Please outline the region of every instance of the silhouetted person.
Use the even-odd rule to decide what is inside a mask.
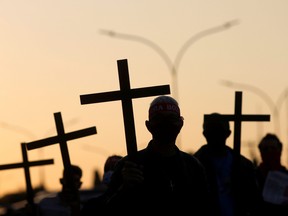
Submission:
[[[213,211],[216,216],[243,216],[250,215],[255,212],[260,201],[260,191],[256,180],[255,167],[250,160],[241,155],[239,164],[236,164],[236,159],[239,153],[233,152],[235,151],[226,145],[226,139],[230,136],[231,132],[229,122],[222,117],[220,113],[211,113],[209,120],[204,120],[203,127],[203,134],[208,144],[203,145],[194,154],[205,167],[212,195]]]
[[[205,175],[204,168],[195,157],[178,149],[175,143],[178,135],[183,125],[183,121],[177,101],[169,96],[159,96],[154,99],[150,105],[149,110],[149,119],[145,121],[146,126],[152,137],[147,147],[139,151],[131,157],[130,155],[126,156],[120,161],[112,176],[110,184],[106,193],[106,208],[104,214],[115,213],[132,215],[152,213],[164,215],[172,213],[198,215],[207,215],[209,209],[207,180]]]
[[[119,160],[123,158],[123,156],[115,154],[108,156],[104,164],[103,169],[103,174],[102,178],[97,170],[95,173],[95,177],[98,178],[93,182],[95,182],[94,185],[95,190],[96,190],[100,191],[98,192],[105,191],[110,181],[112,173],[113,173],[117,164]]]
[[[268,132],[261,140],[258,147],[262,161],[260,163],[257,167],[257,178],[263,195],[264,186],[267,178],[268,174],[274,171],[277,171],[284,174],[288,175],[288,171],[286,167],[281,164],[282,144],[278,137],[274,134]],[[288,201],[286,204],[274,203],[270,202],[262,196],[263,200],[261,207],[261,213],[258,215],[270,215],[277,216],[288,215]],[[288,196],[288,187],[287,189],[287,198]],[[288,185],[288,183],[285,184]]]
[[[111,177],[117,165],[117,164],[123,157],[119,155],[110,155],[106,160],[104,166],[104,172],[102,180],[102,184],[104,184],[106,186],[110,183]]]
[[[74,196],[80,194],[75,194],[75,188],[79,193],[78,189],[79,190],[82,184],[81,180],[82,176],[82,170],[79,166],[75,165],[71,165],[71,171],[73,178],[73,188],[69,185],[67,180],[66,178],[67,174],[65,170],[66,169],[64,169],[62,178],[60,178],[60,182],[62,186],[62,188],[60,192],[55,195],[57,196],[49,196],[44,198],[39,202],[38,207],[38,215],[41,216],[69,216],[72,214],[71,211],[71,206],[76,205],[74,206],[79,205],[75,202],[81,201]]]
[[[92,215],[90,216],[97,214],[103,207],[105,203],[105,197],[101,195],[103,195],[103,194],[107,189],[111,179],[111,177],[115,169],[117,164],[123,157],[119,155],[114,154],[114,155],[109,156],[106,160],[104,164],[104,170],[103,177],[101,182],[95,189],[99,191],[98,195],[90,199],[83,203],[83,207],[81,211],[81,216],[87,216]]]

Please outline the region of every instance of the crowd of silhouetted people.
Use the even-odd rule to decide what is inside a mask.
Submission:
[[[262,161],[257,165],[240,153],[228,146],[226,140],[231,134],[229,123],[220,113],[212,113],[203,121],[203,135],[207,142],[192,154],[180,150],[175,143],[184,123],[184,119],[177,101],[171,96],[158,96],[151,102],[148,112],[148,118],[145,123],[147,129],[152,135],[145,148],[124,156],[112,155],[107,158],[101,183],[98,185],[99,193],[93,197],[82,201],[80,194],[82,171],[80,167],[72,164],[70,176],[66,174],[64,169],[60,182],[63,189],[53,196],[44,198],[31,209],[30,205],[18,211],[7,212],[6,215],[57,216],[76,215],[81,216],[119,214],[155,214],[160,213],[161,215],[175,213],[182,215],[190,214],[194,216],[258,216],[263,215],[288,216],[288,169],[280,163],[283,145],[276,134],[268,133],[260,140],[258,146]]]

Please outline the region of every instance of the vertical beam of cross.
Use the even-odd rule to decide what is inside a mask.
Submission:
[[[170,94],[170,89],[169,85],[166,85],[150,87],[131,89],[129,75],[127,59],[117,60],[119,81],[120,87],[120,91],[116,91],[101,93],[82,95],[80,97],[81,105],[95,103],[106,102],[110,101],[121,100],[125,131],[126,142],[127,154],[131,156],[137,152],[137,144],[135,128],[132,100],[134,98],[148,97],[151,96]]]
[[[24,166],[24,172],[26,181],[27,199],[28,203],[33,206],[34,206],[34,192],[32,186],[31,180],[29,167],[28,166]],[[24,143],[21,143],[21,148],[23,160],[24,164],[28,164],[28,158],[26,146]]]
[[[21,143],[21,149],[23,161],[22,163],[14,163],[10,164],[0,165],[0,170],[4,170],[20,168],[24,168],[25,180],[26,185],[27,201],[29,205],[32,209],[33,211],[35,210],[34,201],[34,192],[31,181],[30,171],[30,167],[37,166],[53,164],[55,160],[51,159],[34,161],[30,161],[29,162],[27,152],[26,145],[25,143]]]

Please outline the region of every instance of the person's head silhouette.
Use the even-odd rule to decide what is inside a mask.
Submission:
[[[180,113],[180,108],[179,110],[178,102],[173,98],[169,96],[159,96],[153,100],[150,105],[149,110],[149,120],[146,121],[146,126],[149,132],[152,134],[153,140],[163,144],[175,142],[176,139],[183,125],[183,118]]]
[[[104,167],[104,172],[102,182],[103,183],[107,185],[108,185],[111,179],[111,177],[115,169],[117,164],[123,157],[119,155],[112,155],[108,157],[105,162]]]
[[[72,180],[72,181],[74,185],[75,189],[80,189],[80,188],[82,184],[81,177],[82,179],[82,169],[77,165],[73,165],[72,163],[71,168],[71,174],[73,179]],[[60,183],[62,186],[62,192],[66,191],[66,190],[70,191],[71,188],[70,187],[68,184],[68,180],[66,178],[68,177],[66,169],[64,169],[62,178],[60,178]]]
[[[218,113],[213,113],[208,116],[208,118],[205,118],[203,125],[203,134],[206,139],[208,146],[216,151],[219,151],[225,147],[226,143],[226,139],[230,136],[231,132],[228,120],[224,119],[222,115]]]
[[[270,133],[267,133],[261,140],[258,146],[263,164],[264,164],[272,169],[278,169],[281,163],[282,146],[283,146],[281,142],[278,137],[274,134]]]

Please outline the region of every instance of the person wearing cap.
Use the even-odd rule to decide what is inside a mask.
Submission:
[[[227,145],[227,140],[231,134],[229,123],[220,113],[210,113],[209,118],[205,118],[203,124],[203,134],[207,142],[207,144],[201,146],[194,154],[205,167],[212,196],[212,209],[216,216],[243,216],[254,215],[258,211],[260,200],[260,190],[257,183],[254,163],[247,158],[240,154],[240,160],[238,160],[239,153],[236,152]]]
[[[176,145],[176,139],[183,126],[184,120],[181,114],[177,101],[173,98],[169,96],[158,96],[150,103],[148,120],[145,121],[146,128],[151,133],[152,137],[146,148],[138,151],[132,158],[125,156],[119,163],[113,174],[108,188],[105,194],[106,200],[105,213],[123,213],[129,215],[140,213],[153,213],[170,214],[173,212],[182,214],[193,211],[193,215],[208,215],[209,207],[209,193],[204,168],[198,160],[192,155],[181,151]]]

